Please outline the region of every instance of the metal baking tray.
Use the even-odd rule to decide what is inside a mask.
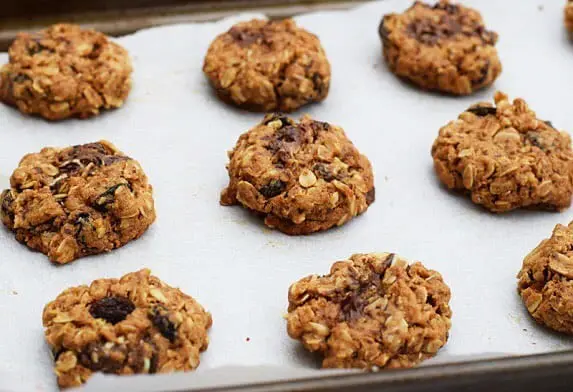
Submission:
[[[514,250],[508,267],[503,267],[503,279],[494,276],[490,282],[467,283],[477,289],[488,289],[488,284],[508,286],[500,296],[500,302],[511,302],[517,309],[508,309],[508,316],[515,324],[514,335],[526,335],[528,344],[545,346],[522,350],[542,353],[527,355],[517,352],[480,359],[471,355],[412,369],[374,373],[351,373],[297,377],[285,377],[272,381],[246,380],[222,387],[206,387],[202,390],[247,391],[337,391],[341,390],[386,391],[482,391],[488,389],[494,391],[519,390],[527,392],[543,390],[570,391],[573,380],[573,351],[567,337],[551,333],[534,324],[520,307],[521,303],[515,291],[515,281],[509,279],[507,271],[518,270],[523,256],[541,240],[549,235],[554,224],[568,222],[572,216],[570,211],[562,214],[518,213],[495,218],[475,208],[465,200],[447,193],[438,184],[433,175],[428,145],[411,151],[416,155],[425,149],[426,170],[428,198],[440,193],[440,203],[453,203],[455,214],[469,211],[479,224],[494,218],[498,220],[503,238],[491,246],[500,251],[510,242],[509,229],[514,221],[521,220],[532,228],[519,231],[527,238],[518,250]],[[283,17],[315,11],[343,10],[357,5],[360,1],[202,1],[188,2],[178,1],[140,0],[76,2],[71,5],[53,1],[26,0],[22,2],[7,3],[0,12],[0,46],[5,49],[17,30],[31,30],[60,20],[73,21],[116,35],[122,35],[154,26],[217,20],[241,12],[263,13],[271,17]],[[547,51],[547,59],[559,49],[540,39],[536,41],[535,35],[551,34],[563,52],[561,60],[572,66],[567,39],[562,27],[560,11],[563,5],[558,2],[547,4],[540,0],[511,0],[494,6],[488,3],[486,19],[490,28],[498,31],[507,30],[501,35],[500,54],[506,70],[497,85],[513,97],[522,96],[545,118],[551,118],[556,126],[573,131],[573,120],[568,120],[566,114],[553,107],[560,102],[570,102],[572,97],[565,91],[570,81],[564,74],[565,68],[543,59]],[[373,220],[386,218],[380,211],[382,203],[394,203],[384,192],[392,192],[394,176],[380,165],[392,163],[376,156],[377,148],[368,146],[368,141],[379,142],[377,138],[358,131],[359,123],[328,118],[320,115],[320,107],[308,110],[320,119],[341,124],[357,144],[374,162],[377,170],[376,184],[380,195],[373,208],[380,207],[331,234],[335,241],[361,226],[374,225]],[[423,112],[431,100],[438,99],[437,110],[442,121],[428,120],[424,144],[437,135],[437,128],[453,118],[469,103],[492,98],[493,88],[471,97],[454,99],[416,91],[389,76],[375,86],[393,93],[396,102],[408,101]],[[396,251],[407,258],[420,259],[429,267],[442,270],[424,257],[424,247],[432,247],[428,241],[409,249],[401,242],[390,248],[380,239],[380,248],[373,249],[373,241],[360,243],[346,253],[328,254],[322,242],[305,273],[324,273],[332,262],[360,251]],[[457,315],[464,312],[464,307],[476,306],[474,333],[481,328],[490,336],[495,336],[497,319],[488,319],[487,307],[470,303],[470,296],[454,303],[454,333],[448,345],[455,339],[471,339],[461,333]],[[241,218],[231,223],[249,227],[249,233],[258,231],[269,238],[267,245],[286,251],[296,244],[284,245],[291,240],[276,233],[268,233],[256,219],[252,219],[237,209],[226,210],[221,207],[223,214],[237,215]],[[323,105],[340,104],[336,94],[337,84],[353,92],[365,90],[351,83],[352,71],[343,64],[333,63],[333,93]],[[383,132],[385,108],[381,103],[381,113],[355,108],[355,116],[371,116],[372,132]],[[222,153],[231,147],[234,139],[260,116],[243,114],[246,118],[233,128],[227,142],[219,146]],[[417,206],[413,205],[412,211],[403,211],[403,220],[394,223],[394,227],[408,235],[409,223],[415,226]],[[76,261],[77,277],[69,281],[69,285],[88,283],[95,274],[93,265],[86,277],[82,277],[82,263],[96,263],[93,259]],[[15,300],[9,277],[4,277],[0,308],[14,310],[4,302]],[[378,43],[366,57],[377,72],[385,73]],[[456,257],[464,252],[463,232],[451,247]],[[153,181],[159,175],[145,162],[145,153],[137,156]],[[10,161],[12,169],[16,164],[15,153],[0,153],[0,163]],[[78,137],[62,136],[50,144],[57,145],[72,144]],[[463,267],[463,260],[455,259],[464,274],[478,273],[479,266]],[[216,170],[220,189],[224,184],[224,157]],[[19,267],[14,261],[4,258],[0,249],[0,264],[5,269]],[[388,0],[398,12],[408,5],[408,1]],[[36,120],[29,120],[21,131],[33,135]],[[406,129],[402,137],[415,143],[415,129]],[[520,13],[511,18],[507,12],[512,6],[508,3],[519,4]],[[1,362],[9,369],[12,356],[4,349]],[[42,328],[36,326],[35,344],[43,344]],[[311,357],[298,362],[316,367],[316,361]],[[0,164],[0,177],[5,178],[11,174]],[[124,143],[118,146],[129,154],[134,149]],[[34,263],[46,263],[42,255],[34,255]],[[350,29],[348,39],[360,39],[359,35]],[[3,146],[9,150],[13,139],[5,138]],[[300,240],[307,245],[312,245],[314,236]],[[12,314],[9,323],[18,323],[18,314]],[[528,47],[535,47],[537,55],[528,55]],[[479,1],[461,1],[480,8]],[[100,275],[118,277],[116,273],[103,271]],[[191,292],[201,302],[203,292]],[[478,302],[484,295],[476,291],[474,299]],[[214,328],[222,328],[217,323],[218,315],[214,314]],[[98,139],[84,133],[79,139]],[[207,197],[216,203],[218,194],[211,194]],[[0,133],[2,128],[4,112],[0,112]],[[517,74],[510,74],[519,67],[526,69]],[[167,283],[177,283],[158,273]],[[0,391],[8,390],[0,379]],[[340,119],[350,118],[351,114],[340,114]],[[252,344],[265,344],[254,337]],[[451,284],[452,277],[445,274],[445,280]],[[169,225],[167,221],[159,229],[166,230]],[[65,287],[57,287],[50,291],[56,293]],[[511,28],[500,26],[504,19]],[[286,287],[281,287],[281,292],[286,299]],[[369,29],[374,37],[377,25]],[[478,229],[467,235],[481,235]],[[503,335],[500,339],[512,339],[511,335]],[[240,114],[223,106],[235,116]],[[138,105],[135,98],[128,105]],[[148,137],[146,142],[153,143],[154,138]],[[517,80],[506,82],[510,76]],[[380,232],[383,240],[387,232]],[[315,237],[322,241],[322,233]],[[199,187],[189,192],[200,192]],[[104,121],[110,122],[110,113]],[[20,297],[21,308],[26,309]],[[469,241],[474,247],[479,243]],[[217,342],[212,335],[212,345]],[[157,235],[158,227],[151,235]],[[143,251],[151,249],[147,244]],[[495,262],[506,262],[501,258]],[[209,303],[203,303],[210,310]]]

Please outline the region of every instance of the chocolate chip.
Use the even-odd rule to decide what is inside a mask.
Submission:
[[[31,44],[27,49],[28,55],[33,56],[36,54],[46,51],[47,52],[54,53],[54,50],[41,44],[39,40],[34,40],[30,41],[30,45]]]
[[[290,143],[294,142],[299,143],[301,138],[301,129],[297,126],[293,125],[289,125],[281,128],[275,133],[276,138],[281,141],[285,142]]]
[[[151,311],[149,317],[152,323],[160,332],[163,336],[173,343],[177,336],[177,326],[168,319],[169,312],[162,306],[155,306]]]
[[[341,316],[344,321],[352,321],[360,318],[363,314],[364,309],[368,303],[360,296],[360,293],[350,293],[341,303]]]
[[[367,205],[371,205],[375,200],[375,189],[374,187],[366,193],[366,201]]]
[[[127,357],[127,347],[124,345],[120,345],[109,342],[92,342],[83,350],[79,353],[78,358],[81,365],[94,371],[99,371],[105,373],[117,373],[122,368]]]
[[[261,31],[252,31],[240,28],[235,26],[230,29],[229,32],[230,35],[240,46],[244,47],[249,46],[258,41],[263,39],[265,37]]]
[[[488,115],[494,115],[497,113],[497,109],[495,107],[483,106],[474,106],[469,108],[465,111],[475,114],[475,115],[480,117],[484,117]]]
[[[489,74],[490,66],[490,61],[486,60],[485,64],[480,70],[480,77],[476,80],[472,80],[472,86],[478,86],[482,84],[486,81]]]
[[[285,189],[287,184],[284,182],[280,180],[273,179],[267,184],[263,186],[259,189],[259,191],[266,199],[271,198],[277,196],[282,193]]]
[[[116,296],[108,296],[110,297],[105,297],[91,304],[89,310],[90,314],[95,318],[102,319],[112,324],[116,324],[122,321],[135,310],[135,305],[128,298]]]
[[[323,163],[318,163],[314,165],[313,170],[317,176],[323,179],[328,182],[332,181],[337,177],[332,173],[327,165]]]
[[[390,253],[383,262],[382,266],[384,269],[384,270],[390,267],[394,261],[394,260],[396,256],[394,253]]]
[[[125,183],[121,183],[113,186],[109,188],[104,192],[97,197],[93,205],[93,208],[101,212],[106,212],[109,205],[115,202],[115,193],[119,187],[124,186],[130,186]]]

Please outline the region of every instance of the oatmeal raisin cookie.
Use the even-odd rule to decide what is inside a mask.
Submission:
[[[230,179],[228,187],[222,192],[221,201],[223,205],[239,204],[264,216],[266,225],[292,235],[306,234],[339,226],[365,211],[374,200],[375,192],[372,169],[369,160],[356,149],[340,127],[313,120],[306,115],[298,122],[279,114],[269,114],[256,126],[240,137],[233,151],[229,152],[230,162],[227,167]]]
[[[300,340],[307,350],[324,354],[323,368],[359,368],[373,370],[384,368],[404,368],[411,367],[435,355],[446,342],[451,324],[450,291],[438,272],[427,269],[419,262],[409,265],[405,260],[394,254],[383,253],[379,254],[357,254],[344,261],[335,262],[327,276],[311,275],[296,282],[289,289],[289,304],[287,320],[287,330],[291,338]]]
[[[383,55],[391,71],[397,75],[427,90],[435,90],[456,95],[467,95],[479,89],[492,84],[501,72],[502,68],[495,46],[498,37],[496,33],[486,29],[482,18],[479,12],[467,7],[442,0],[433,6],[417,1],[402,14],[389,14],[384,16],[379,26],[379,33],[383,46]]]
[[[205,58],[203,70],[220,99],[231,104],[250,111],[279,111],[288,112],[293,111],[303,105],[325,99],[328,93],[331,75],[329,62],[319,40],[316,36],[297,26],[292,19],[277,21],[253,20],[236,24],[228,31],[218,36],[212,43]]]
[[[462,191],[470,194],[473,202],[482,205],[493,212],[503,212],[522,207],[531,207],[554,210],[559,210],[570,206],[573,189],[573,155],[570,136],[566,132],[558,131],[550,122],[539,120],[523,99],[516,99],[511,103],[505,94],[498,92],[495,96],[495,107],[488,103],[480,103],[472,106],[460,115],[458,119],[441,128],[431,152],[438,177],[448,188]]]
[[[109,40],[104,34],[90,30],[83,30],[78,25],[64,24],[56,24],[36,34],[20,33],[9,49],[9,63],[0,68],[0,100],[19,109],[23,113],[41,116],[49,120],[60,120],[71,117],[86,118],[97,114],[103,109],[118,108],[123,104],[131,88],[131,62],[125,49]]]
[[[45,306],[43,313],[43,321],[46,339],[53,352],[58,383],[61,388],[75,387],[84,383],[95,372],[111,373],[121,375],[163,373],[192,370],[198,367],[200,353],[207,349],[209,341],[207,331],[213,322],[211,316],[196,300],[177,289],[169,286],[150,274],[150,270],[145,269],[127,274],[120,279],[96,279],[89,287],[85,285],[69,288],[61,293],[56,299]]]
[[[143,170],[137,161],[123,154],[106,141],[64,148],[44,148],[40,152],[25,155],[11,177],[11,187],[0,194],[0,218],[4,225],[14,232],[17,240],[47,255],[53,262],[63,264],[84,256],[110,251],[140,237],[155,220],[155,213],[152,189]]]

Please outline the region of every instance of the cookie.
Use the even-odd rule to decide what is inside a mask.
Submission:
[[[152,275],[147,268],[137,272],[129,273],[119,279],[101,279],[93,281],[89,287],[85,285],[66,289],[56,299],[45,306],[43,313],[43,322],[46,340],[53,352],[58,383],[61,388],[80,386],[95,372],[110,373],[119,375],[165,373],[177,371],[190,371],[198,367],[200,353],[207,349],[209,342],[207,331],[212,325],[211,315],[195,300],[178,289],[171,287]]]
[[[151,186],[138,162],[118,151],[109,141],[98,142],[65,148],[44,148],[40,152],[26,155],[10,178],[11,187],[0,194],[0,218],[6,227],[14,232],[17,240],[36,250],[45,254],[55,263],[64,264],[84,256],[110,251],[140,237],[155,220],[155,212]]]
[[[91,30],[83,30],[78,25],[64,24],[57,24],[35,34],[21,33],[9,47],[9,63],[0,68],[0,100],[17,108],[25,114],[38,115],[49,120],[60,120],[72,117],[85,118],[96,115],[103,109],[118,108],[123,104],[131,88],[131,77],[132,68],[129,56],[125,49],[109,40],[104,34]]]
[[[518,291],[529,313],[539,323],[557,331],[573,335],[573,222],[566,226],[557,224],[550,238],[542,241],[524,260],[522,268],[518,275]]]
[[[570,35],[573,35],[573,0],[568,0],[565,7],[564,12],[564,19],[566,28]]]
[[[495,47],[498,37],[496,33],[486,29],[480,13],[473,9],[442,0],[433,6],[417,1],[402,14],[389,14],[384,16],[379,26],[379,34],[382,41],[384,58],[391,71],[398,76],[426,90],[433,90],[455,95],[468,95],[479,89],[492,84],[503,70]]]
[[[236,24],[231,29],[217,37],[211,44],[205,57],[203,70],[220,99],[239,108],[257,112],[277,111],[289,112],[309,103],[325,100],[329,90],[331,74],[329,62],[319,40],[316,36],[297,26],[293,20],[270,21],[256,20]]]
[[[299,280],[290,287],[288,296],[289,304],[287,320],[287,330],[290,337],[301,341],[305,348],[312,352],[320,352],[324,357],[323,368],[359,368],[373,370],[384,368],[404,368],[411,367],[435,355],[448,339],[448,332],[451,326],[450,291],[438,272],[426,269],[419,261],[410,265],[396,254],[380,253],[375,254],[355,254],[347,260],[334,263],[328,275],[322,276],[312,275]]]
[[[221,205],[239,204],[264,216],[265,225],[291,235],[306,234],[342,225],[354,217],[364,212],[375,199],[375,192],[372,168],[369,160],[356,149],[340,127],[317,121],[305,115],[298,123],[281,114],[267,114],[261,123],[242,135],[234,148],[229,154],[230,162],[227,166],[230,180],[228,186],[221,194]]]
[[[523,207],[553,210],[560,210],[570,206],[573,187],[573,156],[570,136],[565,132],[557,131],[550,122],[539,120],[523,99],[515,99],[512,104],[504,93],[497,92],[494,97],[496,106],[486,103],[481,103],[474,105],[461,114],[458,119],[441,128],[432,148],[431,152],[438,177],[449,188],[470,194],[472,201],[494,212],[503,212]]]

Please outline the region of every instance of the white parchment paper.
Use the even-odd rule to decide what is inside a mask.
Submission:
[[[523,0],[489,1],[462,1],[481,10],[489,27],[500,33],[498,48],[505,69],[495,87],[462,99],[421,92],[397,80],[384,66],[377,29],[382,14],[407,8],[409,0],[390,0],[368,4],[351,11],[317,13],[296,18],[301,25],[319,35],[331,61],[333,75],[330,95],[324,103],[304,108],[296,116],[306,112],[319,119],[343,126],[358,148],[369,157],[375,167],[377,199],[366,214],[335,230],[304,237],[291,237],[268,229],[242,209],[219,206],[219,193],[227,183],[226,154],[240,134],[261,120],[262,115],[239,111],[220,103],[213,95],[200,69],[210,40],[239,20],[247,20],[254,15],[244,15],[217,23],[156,28],[118,39],[131,53],[135,68],[133,90],[124,108],[86,121],[73,120],[55,123],[22,116],[16,110],[0,105],[0,184],[3,189],[22,155],[48,145],[65,146],[108,138],[127,154],[139,160],[154,186],[158,220],[141,239],[111,253],[87,258],[60,267],[50,264],[45,256],[26,250],[5,228],[0,228],[0,375],[0,389],[49,391],[56,388],[49,351],[45,345],[41,320],[42,307],[68,286],[88,283],[100,277],[116,277],[147,266],[160,278],[197,298],[214,316],[210,347],[202,357],[200,369],[191,378],[224,366],[274,366],[318,369],[318,363],[286,335],[284,316],[289,284],[310,273],[326,273],[332,263],[358,252],[391,251],[440,271],[452,290],[453,325],[449,342],[437,358],[492,352],[524,354],[572,348],[571,339],[547,331],[530,320],[516,292],[516,276],[524,256],[550,233],[556,223],[568,223],[573,217],[573,209],[558,213],[524,211],[495,216],[442,188],[434,175],[429,151],[439,128],[475,101],[490,100],[496,88],[526,99],[543,119],[551,120],[556,127],[573,131],[569,105],[573,100],[573,48],[566,38],[562,21],[562,1]],[[5,62],[8,56],[0,53],[0,61]]]

